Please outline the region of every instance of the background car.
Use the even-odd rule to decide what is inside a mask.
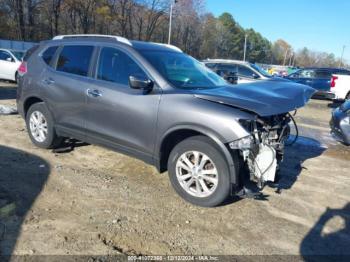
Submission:
[[[255,82],[261,80],[270,80],[285,81],[283,78],[275,77],[271,75],[257,65],[248,62],[236,60],[214,59],[209,59],[207,60],[201,61],[209,68],[218,74],[226,79],[229,77],[233,77],[236,76],[237,80],[236,84],[248,83]]]
[[[17,51],[6,49],[0,49],[0,79],[15,81],[17,82],[17,71],[22,61],[22,59],[25,53],[22,51]]]
[[[333,136],[339,141],[340,141],[346,144],[346,145],[350,145],[350,100],[345,101],[341,106],[334,110],[332,114],[332,118],[330,122],[330,124]]]
[[[333,74],[350,75],[350,71],[345,69],[333,68],[305,68],[297,71],[285,77],[285,78],[293,81],[298,83],[307,85],[317,90],[315,97],[322,97],[331,99],[334,98],[334,94],[330,91],[331,83],[331,79]]]
[[[331,91],[334,95],[334,99],[337,100],[339,100],[350,99],[350,75],[333,75],[331,79]]]

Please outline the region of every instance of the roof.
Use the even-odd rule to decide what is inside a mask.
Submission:
[[[103,42],[117,42],[134,48],[137,50],[148,50],[169,51],[182,52],[182,50],[175,46],[167,44],[159,43],[148,42],[138,41],[131,41],[123,37],[111,35],[85,34],[81,35],[60,35],[53,38],[52,41],[80,41]]]
[[[318,69],[317,70],[335,71],[350,71],[344,68],[339,68],[323,67],[306,67],[304,68],[299,68],[301,69],[314,70]]]
[[[236,64],[244,64],[246,65],[250,63],[246,61],[237,60],[221,59],[207,59],[202,61],[204,63],[219,63]]]

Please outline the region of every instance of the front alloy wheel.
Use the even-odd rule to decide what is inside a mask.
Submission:
[[[229,196],[231,187],[229,166],[223,153],[216,143],[209,138],[204,136],[194,136],[184,140],[175,146],[171,152],[168,161],[168,172],[171,183],[177,193],[187,201],[193,204],[205,207],[211,207],[219,205]]]
[[[216,167],[213,161],[205,154],[201,152],[195,151],[188,151],[183,154],[178,158],[176,166],[176,175],[179,183],[184,190],[189,194],[195,197],[207,197],[211,195],[216,190],[218,183],[218,172]]]

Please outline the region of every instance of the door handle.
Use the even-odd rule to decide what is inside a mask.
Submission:
[[[101,97],[102,95],[99,90],[93,90],[87,89],[87,95],[91,97]]]
[[[48,85],[54,84],[56,82],[51,78],[47,78],[49,79],[44,79],[43,82]]]

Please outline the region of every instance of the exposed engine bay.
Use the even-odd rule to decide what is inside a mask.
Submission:
[[[259,117],[254,121],[247,121],[243,120],[239,123],[251,134],[249,136],[233,142],[229,144],[231,149],[239,149],[241,155],[249,170],[250,176],[250,180],[256,182],[259,188],[263,188],[264,184],[269,181],[275,182],[276,173],[279,169],[279,165],[283,160],[285,144],[290,134],[290,122],[296,123],[293,118],[289,113],[268,117]]]

